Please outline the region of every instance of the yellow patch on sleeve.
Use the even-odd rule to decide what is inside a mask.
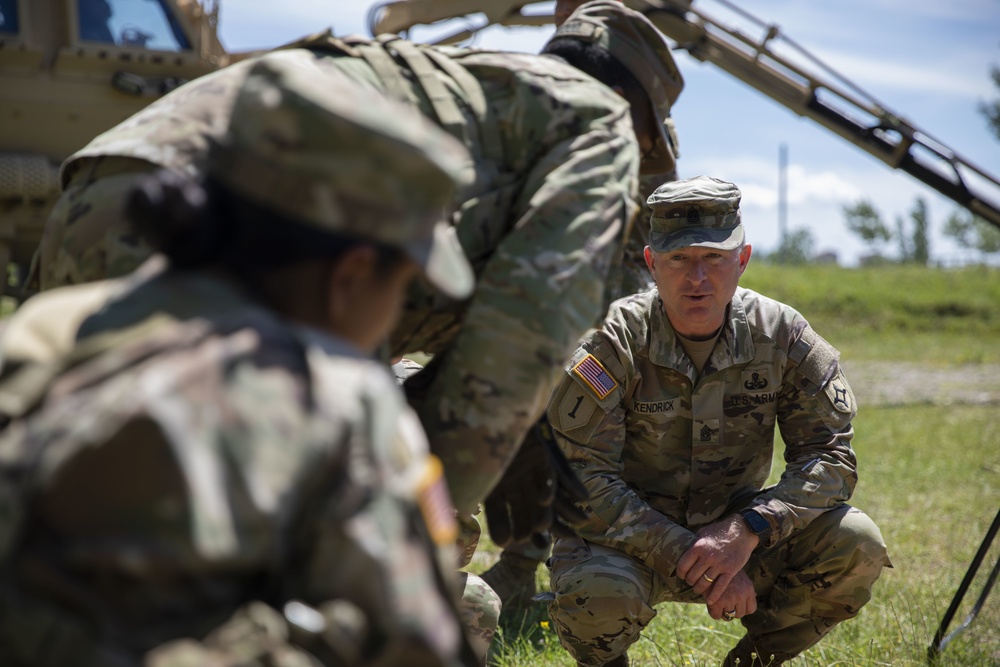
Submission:
[[[612,393],[618,386],[618,382],[609,374],[604,366],[591,354],[587,354],[582,360],[573,367],[572,372],[582,380],[594,392],[598,399],[602,400]]]

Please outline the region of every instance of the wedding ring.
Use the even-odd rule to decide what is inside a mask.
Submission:
[[[709,582],[710,583],[714,583],[715,579],[711,578],[706,574],[703,575],[703,576],[705,580]]]
[[[722,615],[723,620],[728,621],[735,619],[736,611],[735,609],[731,611],[724,611]]]

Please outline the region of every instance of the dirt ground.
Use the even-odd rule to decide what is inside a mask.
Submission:
[[[898,362],[875,362],[853,363],[846,361],[842,365],[860,406],[885,406],[918,404],[941,405],[973,404],[977,405],[1000,404],[1000,364],[983,364],[943,367],[926,366],[921,364],[902,364]]]

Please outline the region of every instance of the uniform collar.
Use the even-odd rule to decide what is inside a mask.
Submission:
[[[704,373],[721,370],[731,366],[747,363],[753,359],[755,353],[752,336],[743,300],[744,288],[738,288],[730,303],[723,329],[714,349],[707,362]],[[669,367],[693,378],[697,375],[690,360],[684,351],[667,316],[661,300],[657,296],[650,300],[650,333],[649,360],[658,366]]]

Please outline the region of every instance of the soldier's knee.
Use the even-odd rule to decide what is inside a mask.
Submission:
[[[463,582],[463,590],[459,609],[461,618],[471,643],[478,656],[484,661],[487,655],[499,622],[501,603],[499,596],[478,576],[462,572],[459,577]]]
[[[867,576],[874,582],[880,574],[883,567],[891,567],[886,544],[880,530],[873,520],[863,512],[855,508],[851,509],[844,517],[840,524],[840,532],[839,537],[844,543],[853,547],[854,553],[849,566],[856,575]]]
[[[493,633],[498,625],[501,608],[500,598],[480,576],[470,574],[466,574],[461,605],[463,610],[474,626],[480,628],[485,632]]]
[[[639,633],[655,615],[655,611],[646,603],[644,592],[629,578],[616,576],[607,572],[599,572],[592,575],[577,577],[570,589],[556,590],[548,611],[563,641],[592,648],[614,655],[621,653],[638,638]]]

